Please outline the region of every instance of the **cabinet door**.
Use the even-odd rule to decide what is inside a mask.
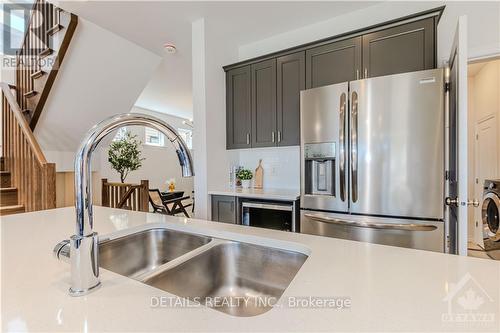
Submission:
[[[361,36],[336,42],[310,49],[306,51],[306,61],[307,65],[306,72],[306,85],[308,89],[332,84],[355,80],[360,76],[361,64]]]
[[[252,81],[252,147],[267,147],[276,145],[276,58],[251,65]]]
[[[277,58],[277,141],[279,146],[300,145],[300,91],[305,89],[305,51],[292,54]]]
[[[233,196],[228,196],[212,195],[212,205],[211,209],[212,213],[212,221],[215,221],[227,223],[236,223],[236,198]]]
[[[247,66],[230,70],[226,74],[226,149],[247,148],[251,147],[251,77],[250,66]]]
[[[364,77],[373,77],[428,69],[432,69],[436,67],[435,45],[435,29],[434,18],[427,19],[406,24],[367,34],[363,36],[363,57]]]

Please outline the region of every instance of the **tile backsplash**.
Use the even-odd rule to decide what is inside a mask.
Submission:
[[[300,146],[294,146],[292,147],[283,147],[259,148],[239,150],[239,165],[249,169],[254,170],[258,165],[259,159],[262,159],[264,171],[264,178],[263,182],[264,188],[278,188],[300,190]]]

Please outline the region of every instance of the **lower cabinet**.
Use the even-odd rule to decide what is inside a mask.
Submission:
[[[211,195],[211,217],[212,221],[216,221],[220,222],[236,224],[237,222],[237,202],[236,197],[232,196],[216,195]]]
[[[211,219],[212,221],[264,228],[285,231],[300,232],[300,205],[299,200],[275,200],[262,198],[262,199],[242,197],[238,197],[229,195],[211,195]]]

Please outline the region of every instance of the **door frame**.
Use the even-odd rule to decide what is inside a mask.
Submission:
[[[474,225],[474,233],[473,237],[469,237],[469,239],[473,239],[476,244],[483,245],[483,232],[482,219],[480,216],[480,208],[481,210],[483,192],[481,184],[476,184],[478,166],[477,168],[477,142],[478,126],[482,123],[489,120],[492,116],[491,115],[477,121],[475,118],[473,126],[474,130],[473,142],[468,142],[468,144],[474,144],[474,170],[473,192],[474,198],[472,199],[479,201],[479,207],[472,207],[473,211]],[[490,62],[491,61],[500,60],[500,53],[485,53],[468,59],[467,66],[476,63]],[[494,116],[497,118],[497,133],[500,138],[500,121],[499,123],[500,114]],[[500,165],[496,166],[500,168]],[[477,226],[475,222],[478,222]]]
[[[473,191],[475,200],[477,199],[481,204],[477,207],[473,207],[474,211],[474,234],[473,236],[474,242],[482,246],[483,242],[482,224],[483,224],[481,213],[483,190],[483,183],[476,183],[475,179],[479,179],[478,171],[479,169],[479,156],[478,141],[479,129],[481,125],[491,120],[493,120],[494,129],[497,135],[497,142],[498,140],[498,121],[499,115],[495,114],[492,114],[481,119],[474,123],[474,160],[474,191]],[[498,174],[498,164],[496,164],[496,174]],[[498,163],[498,155],[497,160],[495,163]],[[500,144],[499,146],[496,148],[500,148]],[[476,226],[476,222],[478,222]]]
[[[467,16],[460,16],[457,23],[447,68],[446,72],[447,78],[452,90],[447,92],[446,132],[447,132],[445,165],[448,174],[446,178],[445,196],[449,202],[445,207],[445,218],[446,252],[467,256],[468,230],[468,163],[468,137],[467,120],[468,116],[467,93],[467,85],[468,81],[467,72],[468,67],[467,44]],[[455,155],[450,150],[452,143],[448,140],[452,137],[451,118],[453,111],[456,125],[455,146]],[[455,97],[454,103],[455,109],[451,110],[451,96]],[[456,82],[450,82],[453,75]],[[455,165],[451,165],[452,155]]]

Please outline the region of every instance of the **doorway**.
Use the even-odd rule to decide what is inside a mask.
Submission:
[[[479,207],[470,206],[468,210],[468,233],[469,249],[483,249],[483,238],[481,210],[481,205],[483,194],[483,184],[486,179],[500,179],[500,58],[469,62],[468,69],[468,171],[468,190],[469,198],[476,198],[480,203]]]

